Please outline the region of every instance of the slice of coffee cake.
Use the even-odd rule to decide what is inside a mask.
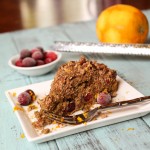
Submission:
[[[61,66],[58,70],[52,83],[50,91],[48,95],[40,102],[41,110],[42,111],[46,112],[50,112],[61,115],[69,115],[79,110],[89,110],[91,106],[97,102],[97,95],[100,93],[105,91],[105,92],[109,93],[112,97],[115,96],[118,87],[118,83],[116,79],[117,74],[115,70],[109,69],[106,65],[98,63],[95,61],[90,61],[85,58],[86,57],[81,57],[79,61],[71,61]]]

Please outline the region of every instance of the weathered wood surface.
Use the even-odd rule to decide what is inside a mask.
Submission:
[[[59,65],[69,60],[77,60],[81,54],[69,53],[63,53],[62,61],[57,65],[53,71],[45,75],[37,77],[30,77],[22,75],[10,68],[7,63],[9,58],[13,55],[17,54],[22,48],[32,48],[36,46],[42,46],[46,49],[51,48],[55,40],[64,41],[71,41],[94,42],[98,42],[95,33],[95,21],[87,22],[71,24],[66,24],[59,26],[49,28],[37,29],[1,34],[0,37],[0,104],[0,150],[31,150],[29,149],[36,150],[81,150],[89,149],[102,150],[150,150],[150,116],[149,114],[143,117],[119,123],[107,126],[68,136],[51,141],[40,144],[36,144],[28,142],[26,138],[21,138],[20,136],[23,132],[19,123],[4,93],[6,90],[26,85],[28,84],[40,82],[52,79]],[[110,67],[116,69],[121,77],[128,82],[138,90],[145,95],[150,95],[150,71],[149,67],[150,65],[150,57],[138,56],[105,55],[105,54],[100,55],[94,54],[85,54],[89,58],[93,58],[106,64]],[[134,130],[127,130],[130,128],[134,128]]]

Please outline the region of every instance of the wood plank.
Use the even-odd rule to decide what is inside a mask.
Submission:
[[[99,150],[103,150],[104,148],[102,144],[100,144],[99,140],[96,139],[96,141],[93,137],[91,138],[87,132],[83,132],[78,134],[77,134],[64,137],[65,138],[61,138],[57,140],[56,141],[58,145],[60,150],[71,150],[69,149],[74,150],[78,149],[83,150],[87,150],[85,149],[90,150],[95,149]]]
[[[145,126],[145,124],[142,120],[138,119],[133,119],[135,120],[131,120],[120,123],[114,124],[115,125],[106,126],[105,130],[104,131],[102,127],[99,131],[99,129],[91,130],[93,131],[88,132],[91,137],[91,139],[95,138],[96,139],[100,139],[100,141],[105,147],[105,149],[109,149],[113,150],[120,149],[129,149],[142,150],[140,149],[148,150],[150,146],[149,140],[146,139],[150,137],[149,131],[149,127]],[[134,121],[135,123],[132,122]]]
[[[133,150],[142,150],[140,149],[148,150],[150,145],[149,141],[146,139],[150,137],[149,131],[149,127],[142,127],[146,125],[145,124],[142,120],[138,119],[135,119],[134,122],[131,120],[125,122],[119,123],[112,125],[95,129],[85,132],[83,132],[79,134],[72,135],[62,138],[58,139],[57,142],[58,146],[60,146],[59,149],[63,149],[67,150],[72,149],[72,150],[79,149],[83,150],[86,149],[105,149],[117,150],[122,149],[126,150],[127,149],[131,149],[131,146]],[[133,140],[128,140],[128,139],[132,139]],[[60,147],[63,145],[63,148]]]
[[[90,28],[87,27],[86,23],[82,22],[77,22],[79,23],[71,24],[64,24],[62,27],[64,31],[64,32],[66,35],[70,40],[70,41],[83,42],[98,42],[98,40],[97,40],[95,32],[92,31],[91,33]]]

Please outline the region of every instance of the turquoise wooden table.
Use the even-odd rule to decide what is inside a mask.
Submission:
[[[32,48],[37,46],[41,46],[49,50],[55,41],[69,41],[92,42],[98,42],[97,38],[95,34],[95,21],[91,21],[89,22],[84,22],[72,24],[66,24],[59,26],[38,29],[34,29],[14,32],[2,34],[0,36],[0,150],[84,150],[86,149],[91,150],[95,149],[96,150],[150,150],[150,114],[143,117],[130,120],[99,128],[94,129],[76,134],[64,137],[54,140],[39,144],[30,143],[23,135],[23,131],[15,114],[6,97],[4,93],[6,90],[15,88],[30,84],[49,80],[53,78],[59,65],[70,60],[77,60],[81,54],[69,53],[63,53],[62,61],[57,65],[53,71],[45,75],[37,77],[31,77],[22,75],[12,69],[8,65],[8,59],[13,55],[17,54],[21,49],[26,48]],[[142,56],[130,56],[116,55],[94,54],[85,54],[89,58],[93,58],[104,63],[113,69],[117,70],[119,76],[121,77],[144,95],[150,95],[150,57]]]

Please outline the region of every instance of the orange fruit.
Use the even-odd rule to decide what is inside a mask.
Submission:
[[[145,15],[138,9],[132,6],[128,5],[121,4],[117,4],[109,7],[102,11],[99,16],[96,23],[96,31],[98,38],[100,42],[115,43],[143,43],[146,41],[148,34],[149,28],[148,21]]]

